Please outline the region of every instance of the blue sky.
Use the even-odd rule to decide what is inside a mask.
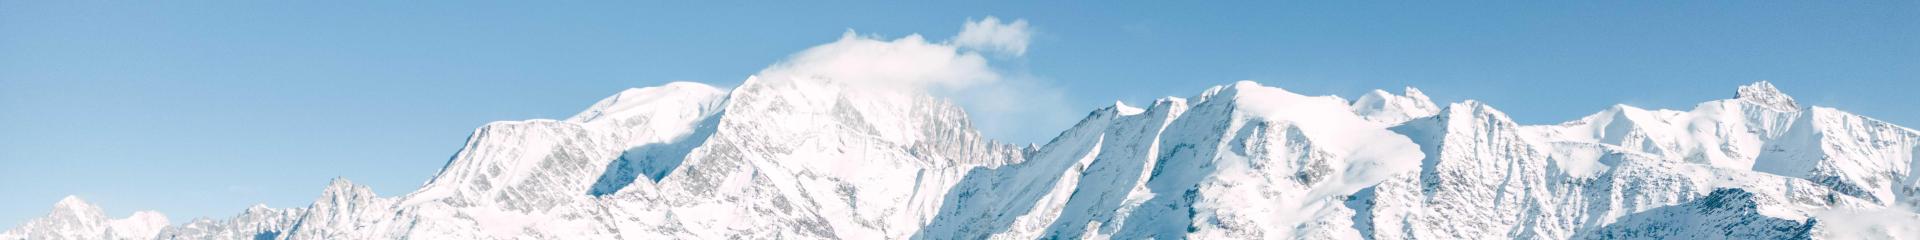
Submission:
[[[1697,102],[1730,97],[1736,85],[1768,79],[1806,104],[1831,106],[1913,127],[1920,122],[1920,3],[1908,1],[1568,3],[1478,2],[1463,4],[1368,2],[1346,5],[1271,3],[1250,6],[1207,3],[1154,4],[876,3],[872,2],[668,3],[168,2],[0,1],[0,197],[0,225],[10,227],[43,213],[63,195],[79,195],[104,207],[117,218],[136,210],[161,210],[178,223],[202,216],[227,217],[257,202],[276,207],[305,206],[334,176],[345,176],[389,196],[411,191],[440,168],[473,128],[490,121],[565,117],[621,89],[681,80],[731,86],[791,53],[836,40],[847,29],[891,38],[919,32],[929,39],[951,38],[966,20],[991,16],[1029,21],[1035,34],[1024,57],[995,60],[995,66],[1059,90],[1072,118],[1116,100],[1139,104],[1163,96],[1189,96],[1211,86],[1247,78],[1302,93],[1354,96],[1374,88],[1419,87],[1440,102],[1480,99],[1531,125],[1569,120],[1621,103],[1652,108],[1689,108]],[[1056,131],[988,132],[1016,143],[1043,141]],[[1070,124],[1042,120],[1030,128],[1059,130]]]

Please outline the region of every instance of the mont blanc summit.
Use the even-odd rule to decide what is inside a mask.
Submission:
[[[806,49],[728,88],[684,81],[620,91],[567,118],[492,122],[473,130],[456,153],[420,188],[404,195],[384,196],[344,178],[332,179],[309,205],[276,208],[262,205],[237,210],[229,217],[173,221],[154,211],[115,219],[77,196],[60,199],[45,216],[0,233],[0,239],[1152,239],[1797,239],[1920,239],[1920,131],[1837,109],[1801,103],[1766,81],[1731,87],[1688,109],[1647,109],[1621,104],[1560,124],[1523,125],[1491,104],[1472,100],[1439,104],[1418,89],[1376,90],[1354,98],[1307,95],[1252,81],[1233,82],[1135,106],[1120,102],[1093,110],[1042,145],[992,141],[976,130],[976,121],[1004,121],[970,115],[966,95],[1015,99],[1035,95],[1030,89],[989,87],[1026,80],[989,64],[1029,54],[1027,22],[989,18],[967,24],[957,39],[930,40],[916,34],[890,40],[848,32],[834,42]]]

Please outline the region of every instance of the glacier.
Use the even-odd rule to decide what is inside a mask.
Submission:
[[[224,219],[200,218],[176,226],[159,213],[142,211],[116,220],[78,197],[62,198],[47,215],[1,233],[0,239],[1025,239],[1050,238],[1109,239],[1178,238],[1225,239],[1639,239],[1920,238],[1920,131],[1831,108],[1803,105],[1765,81],[1738,87],[1731,98],[1700,103],[1690,110],[1643,109],[1622,104],[1560,125],[1521,125],[1488,104],[1470,100],[1441,106],[1411,86],[1398,94],[1376,90],[1355,99],[1304,95],[1250,81],[1215,86],[1190,97],[1165,97],[1141,107],[1118,103],[1095,110],[1042,146],[993,142],[974,130],[966,112],[950,100],[922,92],[809,75],[763,75],[728,90],[689,81],[621,91],[564,120],[495,121],[473,131],[462,148],[424,186],[403,196],[381,196],[346,179],[333,179],[310,206],[284,208],[257,205]]]

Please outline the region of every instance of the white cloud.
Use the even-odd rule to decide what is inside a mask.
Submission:
[[[835,42],[813,47],[796,54],[774,66],[762,71],[762,76],[801,76],[822,77],[853,83],[913,87],[937,87],[959,89],[999,81],[999,74],[988,66],[987,59],[974,52],[962,51],[951,45],[928,42],[916,34],[889,41],[858,35],[850,30]]]
[[[995,51],[1021,57],[1025,52],[1032,35],[1027,22],[1021,18],[1004,24],[997,18],[990,16],[978,21],[969,21],[963,25],[963,30],[953,40],[955,44],[962,47],[976,49],[984,51]]]
[[[1008,74],[991,66],[988,58],[982,56],[982,52],[1000,52],[1012,57],[1023,57],[1030,35],[1026,21],[1018,20],[1004,24],[997,18],[989,17],[978,21],[969,21],[954,39],[942,42],[930,42],[916,34],[890,40],[858,34],[850,30],[834,42],[812,47],[795,54],[777,64],[761,71],[760,76],[769,79],[818,78],[859,85],[893,87],[923,91],[949,98],[966,110],[981,133],[993,138],[1013,142],[1043,142],[1053,135],[1041,135],[1072,125],[1079,113],[1068,108],[1062,91],[1034,77],[1024,74]]]

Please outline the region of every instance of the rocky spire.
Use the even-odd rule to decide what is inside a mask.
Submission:
[[[1791,111],[1800,108],[1793,98],[1783,93],[1767,81],[1761,81],[1739,87],[1736,93],[1736,99],[1743,100],[1766,106],[1772,107],[1777,109]]]

